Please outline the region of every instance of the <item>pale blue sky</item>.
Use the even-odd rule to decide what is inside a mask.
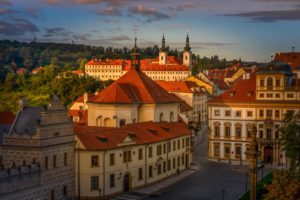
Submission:
[[[252,61],[270,61],[270,55],[280,51],[290,51],[293,45],[300,51],[300,0],[189,0],[185,1],[173,0],[43,0],[0,0],[0,39],[15,39],[25,41],[30,41],[35,37],[40,41],[71,42],[107,46],[121,47],[125,46],[132,47],[134,35],[134,31],[137,31],[138,45],[143,47],[155,44],[160,45],[162,34],[165,33],[167,45],[173,48],[183,49],[187,30],[189,32],[192,51],[202,57],[216,55],[230,59],[234,58]]]

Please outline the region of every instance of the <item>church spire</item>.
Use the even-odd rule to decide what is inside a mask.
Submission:
[[[184,48],[185,51],[190,51],[191,49],[190,45],[189,44],[189,36],[187,32],[186,42],[186,46]]]
[[[135,36],[135,42],[134,46],[132,50],[131,57],[131,68],[133,68],[139,70],[140,68],[140,55],[137,45],[137,39]]]
[[[162,44],[162,46],[160,50],[162,51],[166,51],[165,42],[165,38],[163,33]]]

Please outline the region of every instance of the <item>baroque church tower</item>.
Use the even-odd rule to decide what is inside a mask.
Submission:
[[[183,65],[187,66],[191,71],[192,65],[192,57],[191,48],[189,44],[189,36],[187,33],[186,42],[186,46],[184,47],[183,56]]]
[[[163,34],[162,42],[162,46],[159,53],[159,65],[166,65],[167,63],[167,53],[165,45],[165,38]]]

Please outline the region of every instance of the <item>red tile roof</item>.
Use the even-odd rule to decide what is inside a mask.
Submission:
[[[82,123],[87,123],[88,115],[88,111],[86,110],[70,110],[68,111],[69,115],[69,116],[73,117],[71,118],[77,117],[79,118],[79,122]]]
[[[75,102],[80,103],[84,103],[84,95],[80,96],[75,100]],[[88,93],[88,99],[89,99],[95,96],[95,94],[93,93]]]
[[[15,117],[15,115],[11,112],[7,111],[4,111],[0,112],[0,124],[5,125],[9,125],[13,124]]]
[[[119,148],[125,138],[130,137],[134,144],[130,145],[137,145],[148,144],[163,141],[182,136],[187,136],[191,134],[190,130],[188,129],[187,125],[181,122],[170,122],[172,123],[164,122],[156,122],[158,123],[152,122],[146,122],[131,124],[129,124],[120,128],[114,128],[94,127],[78,124],[74,124],[74,132],[86,149],[91,150],[101,150]]]
[[[86,65],[122,65],[124,64],[124,60],[120,59],[114,60],[106,59],[108,60],[92,59],[94,60],[90,60]]]
[[[22,68],[17,69],[16,73],[22,75],[20,74],[24,74],[25,73],[27,69],[22,67]]]
[[[297,67],[300,66],[300,52],[296,52],[282,53],[281,52],[276,54],[274,60],[276,61],[280,61],[288,64],[293,67]]]
[[[84,75],[83,71],[81,70],[73,70],[72,73],[75,74],[80,75]]]
[[[161,87],[154,81],[142,72],[142,71],[134,69],[130,69],[129,71],[117,80],[101,91],[94,97],[90,98],[88,102],[101,103],[179,103],[178,99],[176,98]]]
[[[167,65],[159,65],[158,62],[158,57],[154,59],[141,59],[140,62],[140,69],[143,71],[190,71],[188,67],[179,63],[178,59],[174,56],[168,56],[168,60]],[[131,60],[95,60],[95,59],[88,62],[87,65],[122,65],[124,71],[129,71],[131,67]]]
[[[222,94],[208,101],[208,103],[235,103],[250,102],[254,102],[256,97],[255,91],[256,89],[256,75],[257,74],[254,73],[250,74],[250,78],[245,80],[241,80],[237,82],[235,86],[231,88]]]
[[[192,85],[193,87],[197,87],[197,85],[193,82],[187,83],[190,81],[156,81],[161,87],[170,92],[190,93],[194,93],[193,92],[191,89]]]

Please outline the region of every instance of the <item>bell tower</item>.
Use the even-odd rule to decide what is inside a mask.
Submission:
[[[184,47],[183,56],[183,65],[184,65],[190,68],[191,70],[192,66],[192,57],[191,48],[189,44],[189,36],[187,33],[186,42],[186,46]]]
[[[167,52],[165,46],[165,38],[163,34],[162,43],[162,47],[160,48],[159,57],[159,65],[166,65],[167,63]]]
[[[140,70],[140,55],[137,45],[137,39],[135,36],[135,42],[134,46],[132,50],[131,57],[131,68],[133,68],[137,70]]]

